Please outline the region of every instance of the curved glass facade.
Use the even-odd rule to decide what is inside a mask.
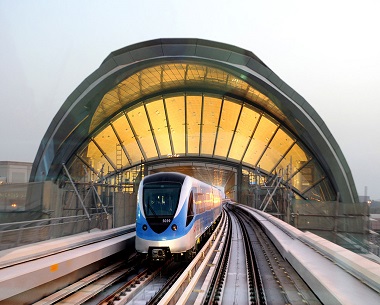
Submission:
[[[192,173],[228,179],[227,183],[235,193],[246,186],[249,197],[251,177],[247,186],[243,171],[259,175],[259,181],[265,175],[270,182],[271,177],[281,177],[284,189],[289,187],[298,198],[326,201],[335,201],[339,192],[339,199],[346,202],[355,202],[357,194],[350,170],[338,145],[322,120],[310,105],[251,52],[225,44],[195,39],[159,39],[130,46],[111,53],[97,70],[82,82],[66,101],[53,120],[40,146],[32,170],[31,181],[50,180],[55,181],[65,180],[66,173],[76,181],[120,184],[125,181],[131,184],[141,166],[147,166],[148,171],[167,168],[168,164],[189,169]],[[228,173],[220,168],[224,166],[231,169]],[[201,168],[208,168],[209,172],[200,173]],[[203,162],[204,166],[192,166]],[[69,172],[64,172],[63,167],[68,168]]]
[[[204,157],[229,161],[250,168],[259,168],[263,173],[272,174],[287,170],[287,180],[294,188],[299,195],[320,200],[333,200],[335,195],[329,183],[324,183],[326,176],[322,169],[303,145],[280,122],[261,110],[245,102],[223,95],[209,94],[205,92],[195,93],[180,92],[175,94],[161,96],[140,102],[120,111],[105,124],[85,143],[70,167],[70,172],[79,174],[75,179],[82,179],[80,169],[85,163],[90,168],[92,177],[116,176],[119,171],[137,166],[142,162],[157,160],[167,160],[174,157]],[[102,109],[108,103],[101,103]]]
[[[101,124],[107,118],[114,115],[122,108],[126,107],[131,103],[153,94],[160,92],[170,91],[171,89],[184,88],[188,91],[192,89],[207,88],[207,90],[215,90],[231,94],[235,94],[240,97],[251,101],[267,110],[283,120],[286,120],[286,116],[282,112],[269,98],[243,80],[246,76],[242,75],[237,76],[217,68],[204,65],[174,63],[176,64],[164,64],[151,67],[142,70],[136,73],[122,81],[104,96],[98,106],[93,116],[90,129],[90,133]]]

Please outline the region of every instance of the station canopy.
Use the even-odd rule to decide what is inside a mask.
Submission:
[[[236,168],[266,176],[280,175],[299,198],[328,201],[340,199],[346,202],[357,202],[357,193],[349,168],[339,147],[323,121],[311,106],[251,52],[230,45],[198,39],[158,39],[137,44],[112,52],[95,72],[85,79],[67,99],[53,120],[42,141],[33,165],[31,181],[51,180],[59,181],[65,173],[64,166],[75,181],[103,181],[116,178],[122,173],[144,166],[170,171],[180,170],[212,184],[224,186]]]

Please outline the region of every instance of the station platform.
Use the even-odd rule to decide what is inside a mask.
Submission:
[[[309,232],[303,232],[271,215],[261,211],[241,205],[236,205],[252,217],[255,218],[282,255],[293,267],[318,297],[325,304],[380,304],[380,264],[354,252],[348,250]]]
[[[76,276],[83,277],[84,272],[90,272],[90,266],[124,250],[131,246],[134,241],[135,231],[135,225],[128,226],[104,231],[97,230],[68,237],[60,238],[11,249],[0,251],[0,304],[8,304],[13,303],[12,298],[15,304],[22,304],[24,296],[27,293],[29,300],[33,300],[33,296],[47,294],[50,290],[55,291],[56,287],[50,288],[46,285],[61,278],[59,285],[65,285],[66,282],[70,282],[76,273],[83,273]],[[44,293],[38,290],[44,289]]]

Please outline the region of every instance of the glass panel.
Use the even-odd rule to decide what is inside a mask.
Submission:
[[[275,123],[263,115],[261,118],[257,128],[252,139],[248,148],[247,152],[244,157],[243,162],[252,166],[256,166],[257,162],[258,162],[260,157],[267,146],[269,141],[271,138],[277,127]],[[266,168],[265,170],[271,170]]]
[[[173,87],[173,85],[179,85],[184,83],[185,72],[186,70],[186,65],[184,64],[170,64],[168,65],[163,65],[163,82],[164,82],[163,86],[167,88],[168,87]]]
[[[110,159],[114,166],[116,165],[116,145],[119,144],[119,143],[115,134],[111,126],[109,125],[101,131],[98,135],[94,137],[95,142],[98,144],[105,154]]]
[[[328,179],[325,179],[304,194],[304,196],[308,198],[309,200],[324,201],[335,201],[336,199],[335,193]]]
[[[297,173],[291,180],[291,184],[298,190],[302,193],[308,186],[309,188],[309,181],[306,181],[306,179],[304,179],[301,173]]]
[[[173,97],[165,99],[166,107],[168,115],[171,134],[174,148],[174,154],[185,155],[185,124],[184,126],[185,118],[185,111],[184,96],[176,96],[178,97]]]
[[[161,87],[161,69],[160,65],[155,67],[149,68],[141,71],[140,76],[140,85],[142,90],[144,94],[148,94],[148,93],[153,91],[152,89],[156,87]]]
[[[212,156],[214,148],[217,127],[219,119],[221,103],[221,98],[218,98],[206,96],[205,95],[204,100],[202,130],[201,154],[204,155]]]
[[[165,111],[162,99],[147,103],[146,106],[149,116],[154,132],[159,149],[162,156],[167,156],[172,154],[168,132],[167,123],[166,118]]]
[[[125,105],[130,101],[137,99],[140,93],[140,90],[139,79],[137,75],[135,75],[129,78],[128,77],[128,81],[124,81],[118,85],[118,90],[120,101],[123,106]]]
[[[199,153],[200,130],[201,118],[202,96],[186,96],[187,110],[187,129],[188,135],[187,133],[188,139],[188,154],[194,154],[198,155]]]
[[[125,148],[132,163],[132,165],[135,164],[140,163],[143,158],[143,156],[137,143],[131,128],[124,114],[122,116],[115,120],[113,123],[114,126],[117,131],[120,138]]]
[[[260,116],[260,114],[252,107],[245,105],[242,111],[236,132],[233,141],[230,153],[229,154],[229,159],[232,159],[240,161],[246,148],[250,138],[252,135],[254,129]]]
[[[71,176],[74,181],[79,182],[97,181],[98,177],[89,169],[88,168],[85,172],[85,165],[79,158],[75,156],[69,168],[69,171]],[[88,164],[92,165],[90,160],[86,157],[81,156]],[[87,174],[86,176],[86,172],[87,170]],[[84,154],[83,151],[82,154]]]
[[[179,199],[180,191],[182,185],[179,183],[162,182],[158,183],[148,183],[144,185],[143,198],[143,202],[144,212],[146,217],[169,216],[173,216],[176,211]]]
[[[147,159],[156,158],[157,156],[157,152],[156,148],[150,128],[149,124],[144,107],[142,105],[128,112],[127,115],[135,131],[137,137],[142,147],[142,148],[146,155]]]
[[[312,158],[300,147],[298,143],[296,143],[285,156],[280,163],[276,168],[277,171],[288,169],[289,169],[288,177],[289,176],[290,177],[300,169],[303,165],[306,162]]]
[[[190,86],[209,86],[234,93],[257,103],[263,108],[275,112],[276,116],[289,123],[287,119],[279,108],[265,95],[247,83],[243,75],[236,76],[217,68],[201,65],[194,65],[182,63],[159,65],[142,70],[122,81],[114,88],[107,92],[99,104],[92,119],[90,130],[91,132],[108,117],[129,103],[148,94],[158,92],[163,89],[167,89],[185,85]]]
[[[193,65],[189,64],[187,68],[187,80],[192,81],[203,81],[205,77],[206,73],[206,67],[204,66],[197,65]]]
[[[116,110],[115,107],[116,104],[119,104],[119,99],[117,93],[117,89],[114,89],[109,91],[109,92],[105,94],[96,111],[93,118],[92,126],[96,126],[101,123],[101,122],[112,114]]]
[[[228,86],[230,86],[234,88],[236,90],[242,92],[247,92],[248,87],[250,87],[245,81],[241,79],[230,74],[228,78]]]
[[[223,108],[219,127],[215,153],[216,156],[227,157],[228,150],[230,146],[232,138],[236,125],[237,120],[241,109],[241,104],[234,103],[228,100],[224,100]]]
[[[100,175],[100,176],[105,175],[109,173],[114,171],[114,169],[95,144],[91,141],[89,142],[87,152],[85,149],[83,153],[87,153],[87,158],[88,158],[90,162],[89,162]]]
[[[261,104],[264,102],[268,102],[272,103],[272,101],[270,101],[268,97],[263,94],[262,93],[251,86],[249,86],[246,94],[246,98],[253,101]]]
[[[188,201],[187,211],[186,226],[188,226],[194,217],[194,206],[193,191],[191,191],[190,194]]]
[[[207,70],[206,79],[209,83],[210,82],[223,86],[225,86],[227,82],[227,76],[228,74],[224,71],[217,69],[209,67],[207,67]]]
[[[307,165],[302,168],[300,172],[295,175],[291,180],[292,181],[292,185],[302,193],[306,190],[312,186],[323,177],[324,177],[324,175],[320,167],[316,164],[315,160],[311,160]]]
[[[264,155],[260,161],[259,164],[260,167],[269,171],[271,171],[284,155],[289,148],[295,141],[283,130],[279,128],[276,133],[268,148],[265,152]]]

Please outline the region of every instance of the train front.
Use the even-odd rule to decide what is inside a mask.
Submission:
[[[186,187],[186,176],[178,173],[157,173],[144,178],[140,184],[139,188],[137,201],[136,226],[136,238],[135,243],[136,251],[142,253],[148,253],[149,257],[154,261],[159,261],[164,260],[173,253],[181,253],[185,247],[192,247],[188,237],[190,228],[186,226],[187,207],[188,195],[190,192],[191,186]]]

